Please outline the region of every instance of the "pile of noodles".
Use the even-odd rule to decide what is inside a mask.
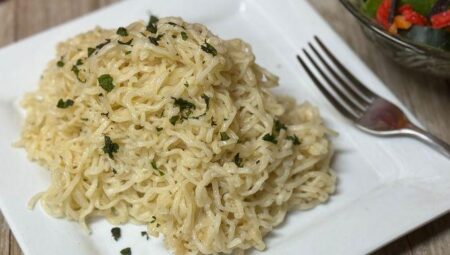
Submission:
[[[130,222],[147,225],[149,233],[153,235],[163,234],[167,246],[177,254],[195,254],[242,253],[248,248],[265,249],[263,237],[282,221],[290,209],[308,209],[326,201],[335,188],[335,176],[329,165],[332,151],[327,135],[330,131],[323,124],[317,109],[307,103],[298,105],[292,98],[275,96],[269,89],[277,85],[277,77],[255,64],[255,58],[249,45],[239,39],[223,40],[212,34],[203,25],[187,23],[180,19],[172,17],[157,19],[153,17],[149,23],[137,22],[125,28],[110,30],[98,28],[59,44],[55,60],[51,62],[42,76],[38,90],[26,95],[23,104],[27,114],[18,146],[25,148],[30,158],[50,170],[51,182],[48,189],[38,194],[31,203],[38,202],[52,216],[77,221],[87,227],[86,221],[93,216],[103,216],[115,225]]]

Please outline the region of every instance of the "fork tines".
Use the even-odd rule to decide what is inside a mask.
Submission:
[[[342,65],[316,35],[315,38],[315,43],[308,43],[310,49],[302,49],[303,53],[307,58],[296,55],[300,63],[318,88],[339,111],[348,118],[355,121],[361,117],[363,113],[367,108],[378,96],[364,85]]]

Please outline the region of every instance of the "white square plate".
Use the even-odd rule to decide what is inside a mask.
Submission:
[[[23,93],[36,89],[40,75],[49,60],[54,57],[54,48],[57,42],[96,26],[115,27],[128,24],[138,19],[147,19],[149,11],[160,16],[181,16],[188,21],[204,23],[214,32],[223,38],[239,37],[253,45],[258,63],[279,75],[281,85],[277,92],[291,94],[301,101],[308,100],[319,106],[328,125],[341,134],[334,140],[337,151],[334,164],[339,180],[337,192],[328,203],[309,211],[290,213],[285,223],[266,238],[269,247],[263,254],[361,254],[366,253],[450,210],[450,161],[416,141],[405,138],[380,139],[360,132],[339,115],[314,86],[296,62],[295,55],[317,33],[339,58],[345,60],[347,66],[375,91],[401,105],[371,72],[330,28],[305,0],[241,0],[237,1],[183,0],[131,0],[122,2],[25,40],[0,50],[0,159],[2,163],[0,183],[0,207],[26,255],[76,255],[119,254],[120,249],[130,246],[134,254],[168,254],[160,239],[145,240],[139,233],[146,227],[129,224],[122,228],[123,238],[115,243],[110,236],[111,227],[105,220],[97,220],[92,223],[93,235],[86,235],[76,223],[50,218],[39,208],[33,211],[27,210],[26,204],[34,194],[46,188],[49,182],[49,173],[26,159],[25,151],[10,147],[19,135],[20,126],[23,116],[16,103]]]

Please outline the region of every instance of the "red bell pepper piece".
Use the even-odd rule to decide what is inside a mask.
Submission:
[[[387,29],[389,29],[391,25],[389,21],[389,14],[392,2],[391,0],[383,0],[377,11],[376,16],[377,21],[384,27]]]
[[[424,16],[417,12],[413,10],[413,8],[408,4],[404,4],[406,5],[402,5],[399,9],[400,14],[404,16],[407,21],[415,25],[425,26],[427,24],[427,20]]]
[[[438,29],[444,28],[446,27],[450,27],[450,10],[444,12],[436,14],[431,17],[431,21],[433,28]]]

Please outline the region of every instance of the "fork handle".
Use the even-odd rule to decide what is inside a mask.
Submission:
[[[410,135],[418,138],[445,156],[450,159],[450,144],[447,143],[441,139],[422,129],[412,124],[409,124],[407,129],[405,129],[405,133],[406,135]]]

